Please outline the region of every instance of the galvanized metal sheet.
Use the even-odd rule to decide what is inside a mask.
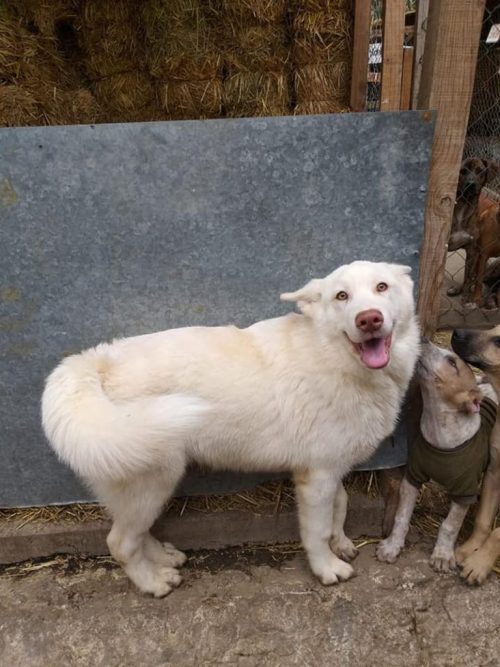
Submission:
[[[39,424],[39,404],[44,378],[62,356],[116,336],[134,335],[181,325],[230,323],[246,325],[255,320],[286,312],[290,307],[279,303],[279,292],[295,289],[313,276],[323,276],[340,264],[358,258],[404,262],[416,268],[422,233],[426,181],[433,129],[431,122],[419,112],[372,114],[7,129],[0,129],[0,235],[2,266],[0,295],[1,375],[0,506],[25,505],[75,501],[91,498],[67,469],[58,463],[45,442]],[[188,492],[216,492],[254,483],[256,477],[219,476],[187,481]],[[404,437],[399,435],[394,446],[389,442],[370,466],[396,465],[404,461]]]

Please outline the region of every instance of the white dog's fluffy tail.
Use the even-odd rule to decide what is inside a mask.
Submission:
[[[198,425],[209,409],[208,403],[202,399],[182,394],[153,396],[122,402],[112,402],[103,389],[100,370],[106,363],[107,351],[103,345],[82,354],[67,358],[48,377],[42,400],[42,425],[49,442],[59,457],[77,473],[89,480],[122,480],[140,472],[167,463],[169,443],[175,447],[175,442],[185,437]]]

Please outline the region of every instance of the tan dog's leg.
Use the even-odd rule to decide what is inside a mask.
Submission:
[[[456,560],[459,565],[465,565],[466,560],[472,556],[486,541],[490,533],[491,529],[500,501],[500,444],[491,447],[491,458],[489,466],[484,476],[481,492],[480,505],[475,520],[473,532],[470,538],[461,546],[456,549]]]
[[[379,543],[376,552],[378,560],[390,563],[394,563],[405,544],[405,539],[408,532],[411,518],[419,492],[420,491],[404,478],[400,487],[400,498],[398,507],[395,518],[393,529],[390,536]]]
[[[348,496],[342,483],[339,483],[334,503],[334,510],[332,530],[332,537],[330,541],[330,548],[335,554],[344,560],[348,561],[353,559],[359,554],[358,550],[349,538],[345,535],[344,526],[347,512]]]
[[[462,567],[461,575],[469,584],[480,584],[484,582],[500,554],[500,528],[490,533],[492,524],[500,503],[500,443],[496,443],[491,448],[491,457],[490,464],[485,474],[482,487],[480,505],[476,518],[472,535],[467,542],[456,550],[456,560]]]
[[[300,530],[302,542],[307,554],[311,569],[324,585],[331,585],[350,578],[353,574],[353,567],[337,557],[330,548],[329,544],[332,534],[334,504],[337,493],[338,486],[341,482],[332,470],[310,470],[305,472],[294,475],[298,508]]]
[[[433,569],[438,572],[448,572],[456,567],[454,548],[457,537],[469,507],[466,505],[461,505],[452,501],[448,515],[441,525],[439,531],[437,540],[432,554],[430,560],[430,564]]]

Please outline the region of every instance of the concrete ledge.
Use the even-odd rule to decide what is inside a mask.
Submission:
[[[160,517],[152,531],[160,540],[169,541],[182,550],[218,549],[234,546],[262,543],[284,543],[300,540],[295,509],[275,514],[258,514],[236,511],[219,512],[215,513],[186,512],[182,517],[176,516]],[[110,521],[90,521],[73,525],[63,524],[30,523],[21,527],[9,522],[0,522],[0,564],[7,564],[64,553],[88,555],[103,555],[109,553],[106,543],[106,536],[110,528]],[[383,512],[382,498],[370,498],[360,495],[355,495],[350,498],[345,532],[351,537],[380,535]]]

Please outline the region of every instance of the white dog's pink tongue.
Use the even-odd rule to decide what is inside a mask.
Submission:
[[[375,338],[360,344],[360,349],[361,359],[368,368],[374,369],[383,368],[388,364],[390,359],[388,339],[384,338]]]

